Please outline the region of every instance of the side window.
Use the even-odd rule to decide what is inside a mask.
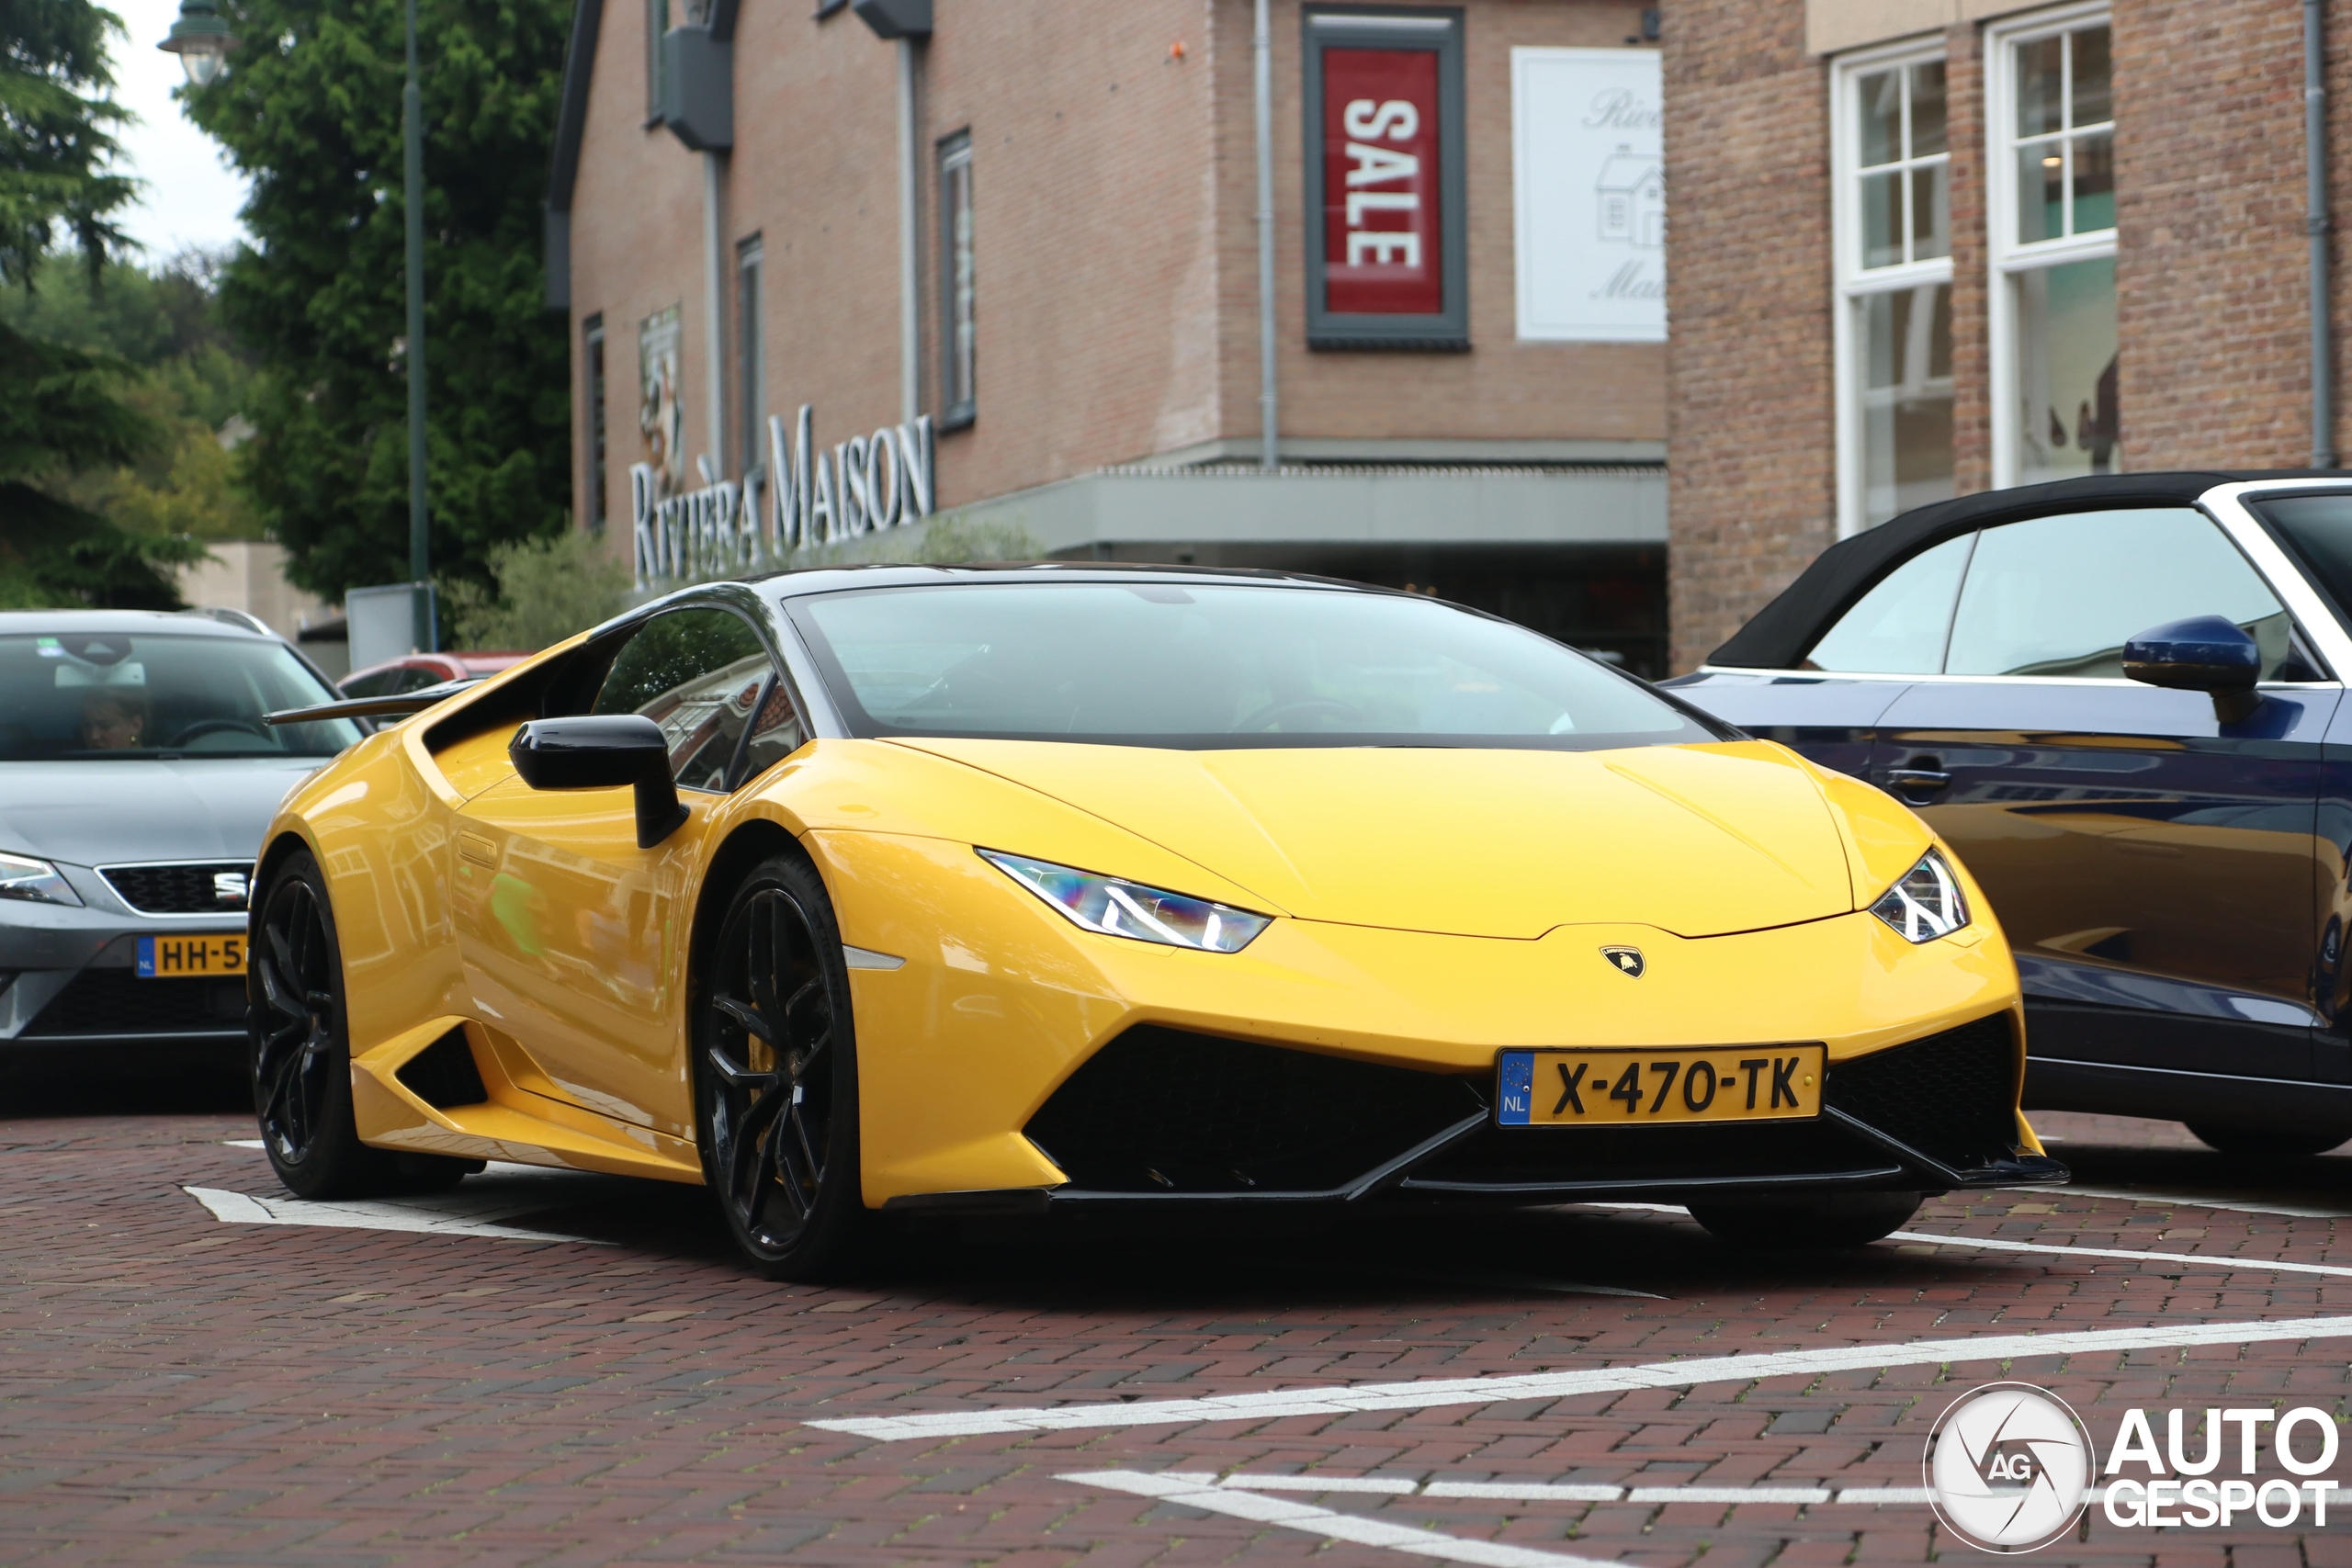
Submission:
[[[393,694],[404,694],[442,683],[446,678],[435,671],[410,665],[397,671],[397,683],[391,688]]]
[[[747,747],[746,778],[754,777],[797,749],[808,739],[806,726],[786,684],[779,679],[771,688],[755,721]]]
[[[374,672],[346,681],[339,688],[345,698],[356,699],[373,697],[386,693],[388,687],[400,672],[396,670]]]
[[[2276,679],[2290,650],[2291,620],[2248,563],[2212,521],[2188,508],[2149,508],[2055,515],[1984,529],[1969,563],[1951,631],[1947,672],[1954,674],[2121,678],[2121,647],[2132,636],[2160,624],[2196,615],[2219,615],[2245,627],[2263,649],[2262,680]]]
[[[621,648],[589,711],[595,714],[639,714],[656,720],[669,739],[673,771],[680,787],[716,792],[725,787],[727,773],[773,664],[755,635],[742,618],[724,610],[685,607],[652,618]]]
[[[1921,674],[1940,672],[1962,574],[1977,536],[1973,534],[1948,540],[1911,558],[1881,581],[1838,619],[1810,651],[1802,667],[1824,671],[1889,674]]]

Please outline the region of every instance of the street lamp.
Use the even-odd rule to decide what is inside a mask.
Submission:
[[[180,14],[158,49],[179,55],[188,83],[198,88],[208,85],[222,70],[227,53],[239,42],[209,0],[183,0]]]
[[[437,649],[437,626],[432,605],[426,481],[426,378],[424,347],[422,115],[418,59],[416,0],[405,0],[406,80],[402,95],[407,328],[404,354],[408,373],[410,486],[410,575],[415,588],[414,646],[426,652]],[[189,84],[200,89],[217,78],[237,39],[211,0],[182,0],[180,14],[158,49],[179,55]]]

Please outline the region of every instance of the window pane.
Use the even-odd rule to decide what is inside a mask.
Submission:
[[[2015,134],[2021,138],[2063,130],[2063,38],[2051,38],[2018,46],[2016,52],[2017,75],[2016,82],[2017,125]]]
[[[2063,235],[2064,164],[2063,141],[2052,141],[2033,143],[2017,150],[2017,243],[2024,243]]]
[[[2019,403],[2017,483],[2024,484],[2079,475],[2116,471],[2121,467],[2114,261],[2108,257],[2023,273],[2016,278],[2015,345]]]
[[[2265,649],[2265,679],[2286,656],[2288,621],[2282,609],[2253,570],[2210,520],[2188,507],[2068,513],[1985,529],[1969,566],[1951,634],[1949,673],[2121,678],[2121,647],[2131,637],[2165,622],[2196,615],[2219,615],[2253,631]]]
[[[976,398],[976,304],[971,145],[967,135],[960,134],[943,142],[939,148],[940,232],[940,275],[943,296],[943,389],[944,411],[949,416],[968,416]]]
[[[1911,259],[1921,260],[1944,257],[1950,254],[1949,225],[1949,186],[1948,165],[1940,163],[1911,171],[1910,219],[1912,229]]]
[[[2115,226],[2115,199],[2112,137],[2110,133],[2074,139],[2072,152],[2074,191],[2071,232],[2083,233],[2111,229]]]
[[[1865,167],[1896,161],[1902,157],[1901,125],[1901,73],[1887,71],[1860,77],[1857,83],[1860,129],[1859,164]]]
[[[746,779],[753,777],[798,749],[808,739],[806,728],[786,685],[780,680],[771,688],[747,744]]]
[[[1911,558],[1876,584],[1829,629],[1804,660],[1803,668],[1829,671],[1895,674],[1939,673],[1954,604],[1973,534],[1944,542]]]
[[[1939,61],[1913,66],[1910,70],[1911,84],[1909,157],[1917,158],[1939,154],[1946,151],[1945,63]]]
[[[738,741],[772,664],[750,626],[729,612],[707,609],[682,609],[659,615],[636,633],[620,650],[591,709],[595,714],[639,714],[656,720],[668,738],[673,773],[681,788],[721,789]]]
[[[1862,348],[1862,446],[1864,521],[1872,526],[1913,507],[1953,496],[1952,395],[1949,284],[1938,284],[1864,297],[1858,304]]]
[[[740,455],[738,471],[748,473],[764,461],[763,316],[762,297],[763,243],[757,239],[746,242],[739,248],[737,315],[738,326]]]
[[[2256,501],[2247,504],[2277,528],[2307,572],[2334,601],[2340,613],[2352,615],[2352,494],[2335,493]]]
[[[1862,267],[1873,267],[1900,264],[1904,259],[1901,198],[1901,172],[1866,176],[1860,182],[1860,221]]]
[[[2101,123],[2112,118],[2109,28],[2101,26],[2071,35],[2071,81],[2072,96],[2070,125],[2079,126]]]

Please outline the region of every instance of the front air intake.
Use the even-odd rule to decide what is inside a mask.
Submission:
[[[1485,1107],[1483,1098],[1466,1078],[1147,1025],[1127,1030],[1084,1062],[1030,1120],[1023,1131],[1069,1178],[1073,1188],[1097,1191],[1202,1194],[1332,1190],[1355,1179]]]
[[[2019,1136],[2016,1118],[2017,1048],[2008,1015],[1997,1014],[1915,1042],[1831,1065],[1826,1088],[1827,1104],[1959,1171],[2011,1158]]]

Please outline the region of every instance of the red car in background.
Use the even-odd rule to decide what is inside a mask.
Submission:
[[[532,656],[524,651],[414,653],[353,671],[337,684],[344,697],[356,698],[400,695],[451,681],[479,679],[499,672]]]

